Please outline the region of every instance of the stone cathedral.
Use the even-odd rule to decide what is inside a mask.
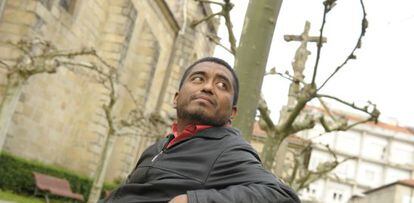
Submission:
[[[210,6],[191,0],[0,0],[0,42],[16,42],[23,38],[40,38],[51,42],[61,50],[75,50],[87,47],[93,47],[101,57],[120,72],[120,81],[128,86],[135,101],[128,97],[126,91],[121,91],[115,109],[120,118],[135,108],[146,114],[156,114],[166,118],[173,113],[172,103],[182,72],[191,62],[201,57],[212,55],[215,45],[207,36],[217,34],[218,21],[203,22],[195,28],[190,27],[191,23],[212,13]],[[102,88],[85,76],[60,67],[56,73],[35,75],[26,82],[18,99],[16,109],[13,114],[0,150],[31,160],[36,160],[46,164],[61,167],[89,177],[94,176],[106,138],[106,127],[102,117]],[[107,180],[122,179],[131,171],[140,154],[150,144],[154,142],[157,136],[162,136],[161,132],[141,130],[131,136],[123,136],[117,137],[107,170]],[[18,52],[12,47],[0,43],[0,59],[9,59],[17,56]],[[0,69],[0,100],[4,97],[7,80],[4,70]]]

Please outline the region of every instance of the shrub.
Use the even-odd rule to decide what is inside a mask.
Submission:
[[[82,194],[86,200],[88,196],[92,184],[92,180],[86,177],[78,175],[76,173],[63,169],[56,167],[43,164],[36,161],[31,161],[16,157],[7,153],[3,152],[0,155],[0,188],[4,190],[8,190],[23,194],[33,195],[35,187],[34,178],[31,171],[42,173],[61,178],[68,180],[72,188],[71,188],[73,192]],[[111,190],[117,186],[114,184],[105,184],[104,187],[105,190]]]

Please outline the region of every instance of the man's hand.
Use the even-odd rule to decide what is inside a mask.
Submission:
[[[170,200],[169,203],[188,203],[188,196],[185,194],[181,194],[183,195],[179,195]]]

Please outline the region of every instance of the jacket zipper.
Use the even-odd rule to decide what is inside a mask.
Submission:
[[[174,137],[174,134],[170,134],[167,136],[167,140],[162,149],[159,153],[152,158],[151,162],[154,162],[158,157],[164,153],[167,148],[168,145]]]
[[[159,153],[152,158],[151,162],[153,162],[165,151],[163,150],[162,149]]]

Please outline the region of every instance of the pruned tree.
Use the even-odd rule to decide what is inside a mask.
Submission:
[[[220,43],[217,39],[219,37],[215,36],[208,35],[206,36],[212,40],[212,41],[221,46],[234,55],[236,54],[236,47],[237,42],[233,31],[233,25],[231,21],[230,15],[230,11],[234,8],[234,4],[229,1],[231,0],[223,0],[223,2],[220,2],[212,0],[194,0],[202,3],[206,3],[218,5],[222,8],[217,12],[209,15],[201,19],[194,21],[191,23],[191,27],[194,28],[201,23],[212,19],[217,16],[220,16],[224,18],[228,33],[228,39],[230,43],[230,49],[229,49],[222,45]]]
[[[77,56],[95,54],[94,50],[86,48],[78,51],[62,51],[58,50],[49,42],[37,38],[35,39],[23,39],[15,43],[10,41],[0,43],[4,46],[10,46],[19,51],[19,55],[15,58],[3,59],[0,60],[0,67],[6,76],[6,85],[0,105],[0,152],[4,143],[11,119],[15,111],[23,87],[31,77],[41,74],[54,74],[61,66],[58,59],[65,58],[72,58]]]
[[[93,49],[85,49],[78,51],[63,51],[59,50],[49,42],[36,37],[35,39],[23,39],[16,43],[10,42],[4,43],[17,49],[22,53],[15,59],[9,59],[6,61],[1,61],[7,77],[5,93],[0,108],[1,132],[2,144],[3,144],[9,124],[17,105],[18,99],[20,96],[23,85],[33,76],[44,73],[49,74],[56,73],[58,68],[66,68],[77,73],[80,69],[84,69],[83,74],[92,74],[97,81],[101,82],[106,89],[109,90],[109,99],[108,103],[102,106],[106,118],[108,130],[108,138],[114,137],[115,129],[112,120],[112,109],[115,103],[115,90],[114,81],[116,76],[115,69],[100,58]],[[103,64],[111,69],[104,69],[91,63],[81,62],[75,59],[78,56],[86,56],[84,55],[95,56]],[[113,144],[113,139],[106,139],[105,146]],[[103,154],[107,157],[111,150],[104,150]]]
[[[133,97],[130,89],[119,81],[119,74],[116,68],[112,66],[96,53],[94,49],[90,48],[77,51],[66,51],[58,50],[51,42],[45,41],[39,38],[33,39],[23,39],[16,43],[10,42],[5,42],[5,45],[14,47],[21,52],[18,57],[14,59],[0,60],[1,69],[5,71],[7,78],[5,91],[0,108],[0,124],[2,142],[3,142],[7,132],[8,125],[15,111],[22,88],[28,81],[33,76],[40,74],[52,74],[57,72],[58,68],[65,68],[75,73],[91,78],[91,82],[96,82],[104,88],[102,106],[102,117],[105,122],[106,133],[102,135],[105,139],[99,162],[96,171],[88,202],[96,202],[99,200],[103,184],[106,174],[106,170],[111,156],[116,138],[124,135],[135,136],[155,131],[158,132],[163,132],[171,122],[172,118],[164,118],[157,113],[145,114],[141,109],[137,99]],[[120,88],[124,88],[135,104],[135,108],[130,111],[126,116],[117,118],[114,108],[120,98],[118,92]],[[88,58],[78,58],[85,55]]]
[[[103,117],[106,122],[107,132],[106,130],[105,140],[92,185],[87,202],[92,203],[97,202],[100,198],[107,169],[117,137],[128,135],[136,136],[151,132],[164,132],[171,123],[171,118],[165,118],[156,113],[146,114],[142,109],[138,101],[133,95],[129,87],[119,81],[120,74],[116,68],[107,63],[98,55],[94,52],[93,56],[98,59],[99,65],[91,62],[72,61],[61,61],[60,63],[69,67],[82,67],[92,71],[93,72],[95,81],[102,85],[106,91],[103,96],[106,98],[105,104],[102,105]],[[114,108],[120,97],[118,92],[121,88],[125,89],[136,106],[128,112],[126,117],[118,116],[117,118]]]
[[[360,0],[362,15],[360,34],[353,49],[346,57],[320,85],[316,81],[323,43],[327,41],[323,34],[327,16],[336,4],[336,0],[325,0],[323,4],[324,8],[322,22],[319,35],[315,37],[309,36],[310,23],[306,23],[304,32],[300,36],[288,35],[284,37],[286,41],[297,40],[302,42],[296,53],[292,64],[293,74],[277,72],[274,67],[266,74],[264,65],[267,59],[268,50],[256,45],[264,43],[270,46],[269,38],[262,36],[264,32],[273,34],[274,24],[277,19],[277,13],[282,1],[265,0],[267,1],[250,1],[242,34],[240,45],[235,56],[235,68],[240,80],[241,91],[239,101],[239,121],[236,117],[234,125],[241,130],[247,140],[251,139],[256,108],[259,112],[259,125],[267,134],[261,156],[265,169],[274,169],[276,153],[287,153],[279,151],[284,140],[289,136],[315,127],[316,123],[320,123],[326,132],[339,131],[345,131],[359,124],[370,122],[377,122],[380,113],[375,104],[370,102],[361,107],[331,95],[323,94],[321,89],[352,59],[356,59],[355,51],[360,48],[368,25],[364,4],[362,0]],[[270,111],[263,97],[258,95],[264,75],[278,75],[291,81],[288,97],[288,103],[281,109],[279,122],[274,122],[270,117]],[[328,146],[328,150],[332,155],[334,161],[322,163],[313,171],[309,169],[303,157],[309,149],[308,147],[296,154],[295,164],[290,177],[286,179],[291,186],[298,190],[304,188],[312,182],[323,177],[337,166],[348,159],[339,161],[334,153]],[[367,117],[359,121],[351,123],[344,117],[333,114],[325,103],[324,99],[337,101],[355,111],[365,113]],[[316,58],[310,82],[306,81],[303,72],[305,68],[307,59],[310,53],[307,49],[307,42],[317,42]],[[315,99],[319,100],[327,114],[313,115],[303,111],[308,103]],[[258,27],[265,27],[267,31],[258,31]],[[217,2],[203,1],[203,2],[217,4]],[[231,46],[235,46],[234,42],[230,41]],[[277,9],[271,12],[270,8]],[[229,0],[224,2],[230,4]]]
[[[347,157],[340,160],[335,152],[331,149],[329,145],[322,145],[322,147],[326,148],[332,160],[327,161],[325,162],[319,163],[315,169],[311,169],[309,166],[309,160],[311,153],[313,147],[316,147],[316,145],[320,145],[310,142],[300,150],[295,150],[289,149],[288,152],[292,158],[291,167],[285,173],[281,175],[280,179],[281,178],[296,191],[299,191],[303,189],[308,187],[311,183],[317,180],[327,177],[336,167],[345,162],[352,159],[355,159],[355,157]]]
[[[300,131],[313,128],[317,122],[321,123],[326,132],[337,131],[345,131],[356,125],[370,121],[377,122],[380,113],[376,107],[376,105],[369,102],[366,106],[360,107],[350,102],[345,101],[337,97],[320,93],[322,89],[333,76],[340,70],[341,70],[348,61],[355,58],[355,51],[361,47],[362,38],[365,34],[367,27],[367,20],[363,1],[360,1],[363,14],[361,22],[361,33],[353,49],[346,59],[342,62],[322,84],[318,86],[316,83],[316,79],[323,41],[323,32],[326,21],[327,14],[331,11],[335,4],[335,0],[328,0],[324,2],[324,8],[323,19],[320,30],[319,39],[317,42],[317,53],[312,75],[311,81],[307,82],[303,80],[303,72],[307,54],[301,57],[300,52],[305,52],[301,49],[305,48],[302,43],[297,52],[293,67],[294,75],[284,74],[291,82],[289,94],[291,101],[282,109],[278,123],[276,124],[270,119],[267,105],[265,101],[261,100],[258,107],[260,114],[260,121],[261,127],[266,131],[268,136],[263,149],[262,156],[265,167],[269,169],[273,167],[275,154],[282,143],[289,135],[298,133]],[[354,123],[350,123],[343,117],[336,116],[332,114],[328,114],[329,120],[326,115],[317,116],[313,116],[302,111],[305,107],[307,103],[314,99],[318,99],[324,108],[329,112],[328,106],[324,104],[323,99],[331,99],[339,102],[353,109],[368,114],[367,118]],[[302,40],[306,38],[306,34],[301,36]]]

